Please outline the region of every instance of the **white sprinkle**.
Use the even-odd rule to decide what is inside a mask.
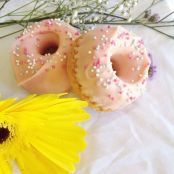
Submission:
[[[110,83],[111,82],[110,79],[107,79],[107,83]]]
[[[99,73],[100,71],[100,69],[95,69],[97,70],[95,71]]]
[[[140,67],[137,67],[137,71],[141,70],[140,69]]]
[[[100,81],[103,82],[103,78],[100,78]]]
[[[91,54],[93,52],[89,51],[88,50],[88,54]]]
[[[108,85],[105,83],[103,83],[103,86],[106,87]]]

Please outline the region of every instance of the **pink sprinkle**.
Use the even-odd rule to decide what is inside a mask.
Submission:
[[[93,66],[99,67],[101,63],[99,57],[96,62],[93,63]]]
[[[122,91],[117,92],[120,94],[122,94]]]
[[[75,35],[78,36],[80,35],[80,32],[76,32]]]
[[[126,87],[128,85],[124,84],[123,83],[123,87]]]
[[[114,98],[114,97],[109,94],[108,96],[109,100],[110,98],[113,102]]]
[[[102,32],[105,30],[101,29],[99,30]]]
[[[133,59],[133,57],[130,53],[128,56],[129,59]]]
[[[113,40],[112,39],[111,44],[115,46],[116,44],[117,43]]]
[[[94,49],[92,50],[96,50],[96,46],[91,47]]]
[[[139,44],[144,45],[144,41],[142,39],[138,41]]]
[[[112,80],[116,83],[117,81],[117,79]]]
[[[139,52],[141,53],[139,54],[144,55],[144,52],[142,51]]]
[[[18,63],[21,65],[23,65],[23,61],[22,60]]]
[[[127,36],[128,38],[129,34],[128,32],[124,32],[119,35],[118,36],[119,39],[124,37]]]
[[[24,54],[27,55],[29,54],[28,50],[25,46],[24,48]]]
[[[142,86],[146,81],[146,80],[145,78],[142,82]]]
[[[107,54],[104,54],[104,57],[107,57]]]
[[[44,25],[48,27],[54,24],[49,20],[46,20],[44,24],[46,24]]]
[[[133,97],[129,97],[130,100],[133,100]]]
[[[84,66],[84,70],[86,70],[88,66],[88,64],[85,64]]]

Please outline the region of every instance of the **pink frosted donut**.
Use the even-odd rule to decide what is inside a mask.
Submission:
[[[57,93],[67,91],[71,88],[69,82],[67,75],[67,68],[66,70],[67,59],[70,55],[70,49],[71,51],[73,41],[79,36],[79,32],[71,26],[57,19],[45,20],[41,22],[35,23],[27,28],[24,32],[15,42],[13,46],[12,59],[12,63],[16,78],[19,85],[23,87],[27,90],[32,93],[36,93],[40,94],[45,93]]]
[[[79,94],[81,98],[87,100],[92,106],[98,110],[104,111],[108,111],[115,110],[121,108],[134,101],[142,94],[145,89],[148,77],[148,73],[150,61],[143,43],[142,39],[138,37],[134,34],[129,32],[121,27],[112,27],[108,26],[106,27],[100,28],[92,30],[85,34],[75,41],[74,48],[74,56],[68,59],[68,72],[72,86],[75,92]]]

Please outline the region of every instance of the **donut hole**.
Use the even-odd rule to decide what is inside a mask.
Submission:
[[[51,54],[51,55],[55,53],[58,49],[58,44],[54,42],[49,42],[51,43],[47,42],[49,43],[45,43],[40,50],[40,54],[43,55]]]
[[[147,59],[145,57],[142,59],[136,60],[138,59],[130,59],[130,54],[132,54],[132,51],[120,50],[118,52],[111,56],[112,69],[116,72],[116,76],[127,83],[136,83],[143,78],[144,71],[147,64]]]
[[[38,50],[39,54],[45,56],[49,54],[52,55],[55,53],[56,53],[59,48],[59,38],[55,33],[51,32],[44,32],[46,33],[39,34],[36,39],[36,41],[39,47],[38,46]]]

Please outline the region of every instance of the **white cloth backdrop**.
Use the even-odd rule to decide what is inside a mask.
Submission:
[[[128,27],[143,38],[148,49],[153,55],[155,64],[157,65],[157,74],[155,78],[152,82],[149,82],[146,93],[133,104],[119,111],[108,113],[99,113],[89,108],[88,111],[91,115],[91,120],[83,124],[88,133],[86,138],[88,145],[87,150],[82,155],[81,163],[77,165],[77,170],[76,174],[174,174],[174,41],[153,31],[143,27]],[[13,97],[21,97],[27,94],[24,90],[17,86],[11,67],[10,60],[10,53],[11,45],[15,37],[14,35],[0,40],[0,91],[2,98]],[[161,11],[164,10],[166,12],[174,8],[174,1],[171,0],[166,1],[166,6],[157,6]],[[10,9],[15,8],[17,4],[27,2],[20,0],[12,0],[13,3],[7,5],[7,8],[0,15],[4,14]],[[144,8],[147,1],[141,0],[142,4],[141,8]],[[18,27],[14,26],[9,28],[8,31],[12,31]],[[19,172],[15,166],[14,174],[18,174]],[[7,30],[0,30],[1,35],[7,31]]]

